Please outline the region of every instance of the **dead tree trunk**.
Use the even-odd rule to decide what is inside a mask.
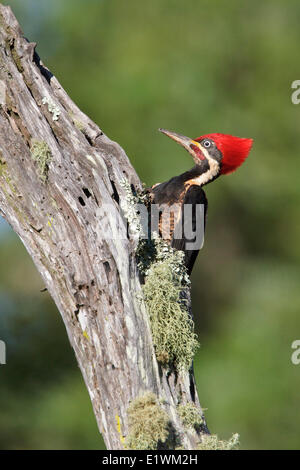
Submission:
[[[148,390],[158,397],[160,405],[168,415],[170,425],[184,448],[193,450],[199,437],[190,429],[185,429],[177,411],[177,403],[195,403],[201,413],[193,375],[190,371],[179,375],[159,367],[154,352],[146,309],[138,298],[141,293],[135,258],[135,242],[126,236],[126,228],[121,228],[125,235],[122,240],[106,240],[114,228],[98,219],[97,209],[111,203],[119,211],[119,203],[126,195],[120,182],[124,177],[137,189],[142,184],[124,152],[117,143],[113,142],[73,103],[57,80],[43,64],[35,51],[35,44],[26,40],[10,8],[0,5],[0,105],[0,212],[21,239],[40,273],[62,316],[72,346],[88,389],[99,428],[109,449],[123,449],[128,429],[127,409],[131,401]]]

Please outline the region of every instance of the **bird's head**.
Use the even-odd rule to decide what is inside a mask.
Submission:
[[[158,129],[163,133],[182,145],[192,156],[196,164],[199,168],[199,173],[201,176],[199,181],[201,185],[208,183],[217,177],[221,174],[227,174],[236,170],[244,161],[247,157],[252,146],[253,140],[248,138],[242,138],[220,133],[213,133],[204,135],[195,139],[192,139],[164,129]]]

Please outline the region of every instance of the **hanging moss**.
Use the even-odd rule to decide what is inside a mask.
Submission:
[[[239,434],[235,433],[229,440],[219,440],[217,435],[211,435],[203,434],[201,437],[201,442],[198,446],[198,450],[237,450],[239,446]]]
[[[145,283],[143,287],[144,297],[146,303],[150,321],[153,342],[158,361],[165,364],[174,365],[177,370],[189,369],[196,351],[199,346],[196,335],[194,332],[194,324],[188,310],[187,297],[189,286],[186,285],[186,273],[183,258],[183,252],[168,252],[164,259],[152,263],[145,278]]]
[[[169,422],[169,418],[167,414],[159,404],[156,396],[152,392],[147,392],[143,395],[135,399],[130,405],[127,411],[129,432],[125,442],[126,448],[137,450],[156,450],[162,446],[167,442],[170,433]]]
[[[187,403],[178,405],[177,410],[182,422],[183,426],[186,428],[190,428],[195,430],[196,431],[200,431],[203,420],[202,416],[201,411],[194,403],[189,402]]]
[[[45,141],[41,141],[36,139],[32,139],[31,146],[31,155],[33,160],[37,163],[38,169],[38,174],[40,178],[44,183],[47,181],[48,177],[49,164],[51,160],[52,156],[51,151],[48,145]]]

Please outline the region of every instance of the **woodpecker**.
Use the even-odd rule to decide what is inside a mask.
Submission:
[[[189,204],[192,209],[191,227],[193,231],[197,230],[195,210],[196,206],[201,204],[204,209],[204,226],[208,205],[206,196],[202,187],[213,181],[221,175],[232,173],[245,161],[251,149],[253,140],[248,138],[242,138],[219,133],[206,134],[194,139],[163,129],[158,130],[172,139],[186,149],[192,157],[195,163],[194,167],[180,175],[176,176],[165,182],[153,185],[149,190],[151,204],[155,204],[160,208],[159,233],[170,245],[176,249],[184,251],[185,255],[185,263],[188,274],[191,274],[200,247],[189,249],[188,244],[191,240],[185,235],[184,222],[185,207]],[[172,206],[169,225],[165,231],[162,222],[162,214]],[[181,232],[180,237],[174,235]],[[177,232],[178,227],[182,229]]]

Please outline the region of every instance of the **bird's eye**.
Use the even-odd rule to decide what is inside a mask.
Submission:
[[[209,148],[211,146],[211,142],[209,140],[205,140],[203,144],[205,148]]]

